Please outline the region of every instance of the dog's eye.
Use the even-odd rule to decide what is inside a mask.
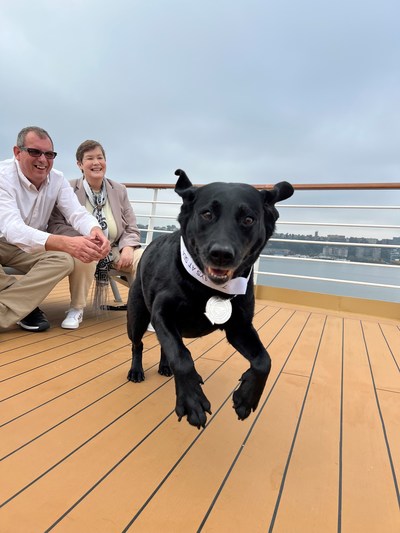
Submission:
[[[213,218],[211,211],[207,210],[201,213],[201,217],[205,220],[208,221],[212,220],[212,216]]]
[[[254,224],[255,220],[254,218],[250,216],[247,216],[242,219],[242,221],[243,225],[248,226],[250,226]]]

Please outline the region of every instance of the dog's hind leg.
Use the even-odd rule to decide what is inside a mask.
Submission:
[[[161,347],[161,354],[158,372],[161,375],[168,377],[172,376],[173,374],[169,364],[167,358],[163,349]]]
[[[145,304],[141,288],[141,284],[134,282],[129,292],[127,314],[127,329],[128,335],[132,343],[132,364],[127,376],[128,380],[135,382],[140,382],[144,381],[145,377],[142,364],[143,344],[142,339],[150,320],[150,314]]]
[[[248,417],[252,410],[254,411],[257,407],[265,386],[271,367],[271,360],[268,353],[262,344],[256,331],[251,324],[248,328],[233,328],[226,331],[227,335],[227,339],[244,357],[250,361],[250,367],[240,378],[241,385],[237,388],[233,395],[233,406],[240,420],[243,420]]]
[[[142,363],[143,343],[141,342],[136,346],[132,345],[132,362],[131,367],[128,373],[127,380],[134,382],[140,382],[144,381],[145,377],[143,368]]]

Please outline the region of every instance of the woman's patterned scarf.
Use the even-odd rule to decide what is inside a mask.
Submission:
[[[107,303],[107,299],[109,282],[109,270],[110,270],[113,258],[111,250],[107,257],[100,260],[97,264],[95,274],[95,290],[93,300],[93,305],[95,310],[98,311]],[[108,237],[108,228],[106,219],[103,209],[107,201],[107,193],[104,178],[103,180],[101,189],[98,193],[94,192],[87,181],[88,180],[83,179],[83,185],[88,199],[93,209],[92,213],[97,220],[105,236]]]

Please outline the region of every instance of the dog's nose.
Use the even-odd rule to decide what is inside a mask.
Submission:
[[[234,252],[231,246],[227,245],[214,244],[209,251],[209,256],[211,261],[216,265],[221,266],[225,266],[229,265],[233,262],[234,256]]]

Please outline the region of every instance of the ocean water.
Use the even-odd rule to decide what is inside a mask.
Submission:
[[[291,259],[285,259],[272,256],[260,259],[258,271],[280,274],[288,274],[319,277],[395,285],[399,288],[390,288],[366,286],[347,283],[341,283],[334,281],[323,281],[258,274],[257,284],[305,291],[386,301],[400,303],[400,266],[387,268],[376,265],[367,266],[349,262],[333,261],[322,263],[310,261],[303,261],[299,258]]]

